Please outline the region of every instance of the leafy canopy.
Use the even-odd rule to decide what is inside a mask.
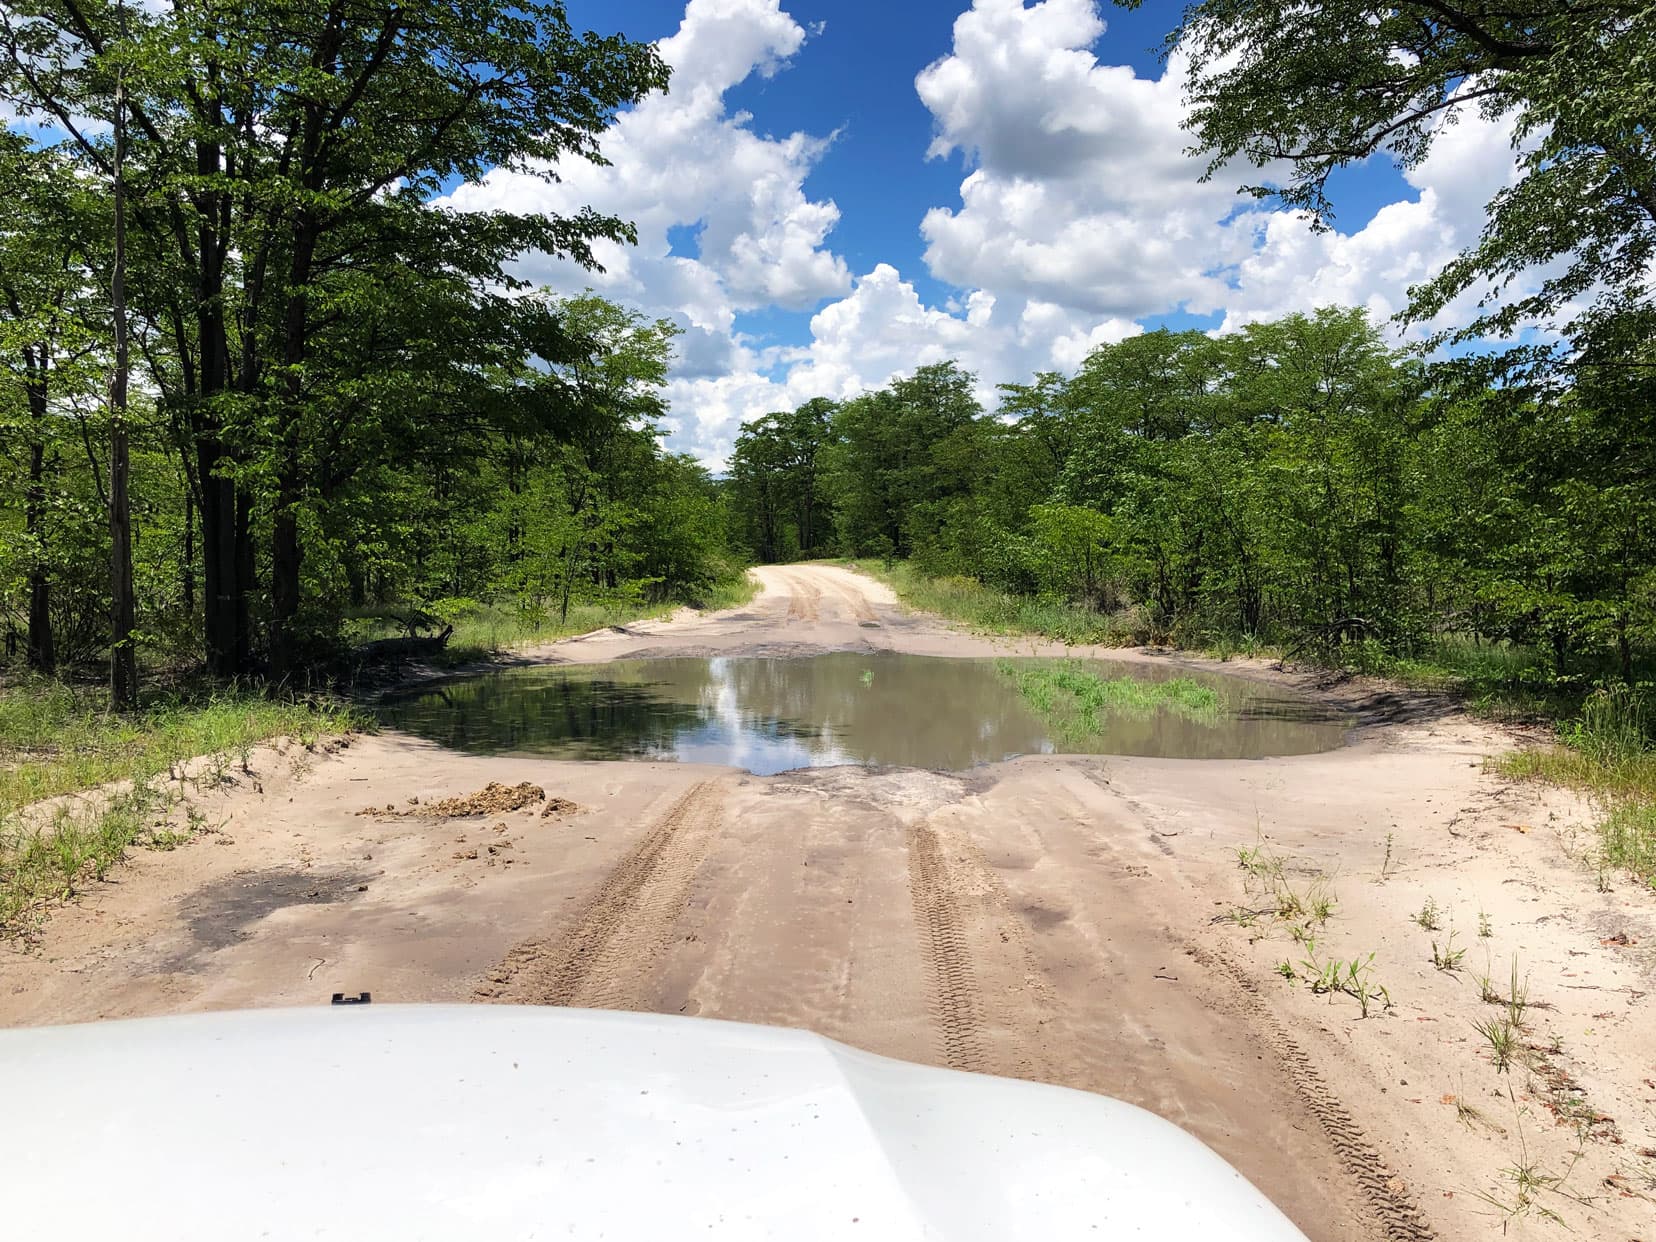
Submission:
[[[1334,171],[1382,153],[1406,168],[1418,167],[1447,127],[1473,109],[1487,118],[1510,118],[1520,174],[1512,184],[1490,187],[1487,222],[1477,243],[1412,293],[1408,316],[1427,321],[1468,292],[1479,299],[1479,313],[1451,333],[1456,340],[1510,332],[1532,320],[1584,332],[1648,301],[1651,266],[1656,257],[1656,153],[1649,122],[1656,114],[1656,8],[1646,0],[1319,0],[1204,0],[1189,7],[1166,43],[1189,57],[1189,121],[1196,152],[1208,156],[1207,176],[1229,176],[1236,161],[1253,165],[1263,176],[1243,189],[1306,213],[1317,227],[1327,227],[1335,214],[1327,186]],[[1494,296],[1527,275],[1536,287],[1499,303]]]

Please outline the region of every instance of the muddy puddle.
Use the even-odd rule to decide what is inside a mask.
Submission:
[[[949,659],[896,654],[839,653],[803,658],[675,658],[537,667],[492,673],[388,700],[377,711],[382,724],[468,753],[530,755],[569,759],[663,759],[732,765],[762,775],[803,767],[864,764],[960,770],[1025,754],[1094,753],[1187,758],[1247,758],[1316,752],[1341,745],[1350,722],[1311,700],[1238,678],[1179,673],[1216,691],[1215,709],[1194,714],[1172,708],[1103,710],[1085,730],[1039,709],[1020,691],[1014,671],[1046,662]],[[1103,676],[1165,681],[1162,670],[1089,661],[1084,667]]]

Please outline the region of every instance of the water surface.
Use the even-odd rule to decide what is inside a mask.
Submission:
[[[959,770],[1024,754],[1099,753],[1189,758],[1248,758],[1322,751],[1342,744],[1349,721],[1313,701],[1241,678],[1177,672],[1219,691],[1220,711],[1194,717],[1169,710],[1111,713],[1102,732],[1077,739],[1034,710],[993,660],[968,660],[895,654],[837,653],[803,658],[672,658],[527,668],[492,673],[391,699],[379,708],[381,723],[468,753],[583,759],[666,759],[732,765],[763,775],[800,767],[865,764]],[[1102,674],[1157,680],[1174,674],[1152,667],[1088,662]]]

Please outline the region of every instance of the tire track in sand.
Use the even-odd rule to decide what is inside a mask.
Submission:
[[[808,576],[794,573],[784,573],[782,577],[789,590],[789,603],[787,617],[789,621],[815,622],[819,620],[819,610],[823,592]]]
[[[669,941],[672,928],[685,906],[689,889],[718,828],[723,796],[720,781],[698,782],[676,800],[626,858],[613,870],[561,935],[526,940],[515,946],[474,992],[478,998],[502,1002],[621,1009],[638,1005],[637,987]]]
[[[835,599],[846,607],[854,620],[859,623],[878,624],[878,617],[871,602],[866,595],[853,584],[843,581],[838,578],[825,575],[818,578],[818,582],[825,586]]]
[[[1207,970],[1226,975],[1239,988],[1241,1005],[1260,1030],[1302,1101],[1318,1120],[1348,1173],[1361,1189],[1389,1242],[1426,1242],[1437,1237],[1401,1182],[1386,1166],[1362,1130],[1322,1078],[1307,1055],[1266,1005],[1254,980],[1226,954],[1188,942],[1187,953]]]
[[[969,1071],[982,1065],[981,1029],[983,1018],[979,1002],[979,993],[963,919],[950,883],[937,831],[927,823],[912,824],[908,832],[909,885],[933,1015],[939,1034],[944,1065]]]

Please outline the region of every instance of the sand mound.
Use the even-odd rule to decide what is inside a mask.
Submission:
[[[363,815],[452,819],[516,811],[547,800],[542,787],[526,782],[513,786],[491,782],[482,789],[467,795],[453,797],[422,805],[412,798],[408,807],[400,810],[393,805],[363,808],[358,814]],[[555,797],[542,814],[560,813],[576,807],[573,803]]]

